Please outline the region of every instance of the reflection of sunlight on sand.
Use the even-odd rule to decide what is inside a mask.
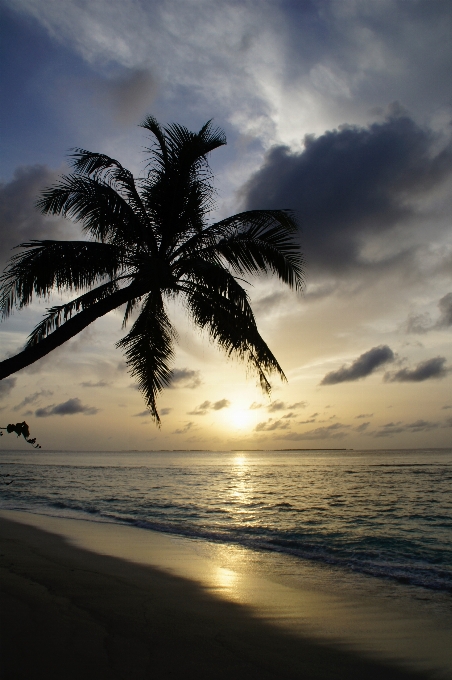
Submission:
[[[216,586],[222,590],[231,591],[233,590],[238,577],[237,573],[229,569],[221,567],[216,567],[216,568],[212,575]]]

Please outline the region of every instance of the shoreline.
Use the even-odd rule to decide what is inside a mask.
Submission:
[[[32,659],[38,659],[48,677],[58,677],[57,666],[61,677],[147,677],[155,672],[162,677],[186,677],[191,671],[194,677],[325,678],[429,678],[452,677],[452,661],[444,648],[446,637],[436,637],[437,649],[429,649],[428,632],[421,622],[411,622],[414,649],[410,651],[400,633],[409,622],[392,620],[370,604],[360,606],[301,584],[297,589],[276,581],[271,574],[253,574],[253,563],[243,570],[244,561],[253,557],[245,549],[221,555],[217,545],[210,555],[195,541],[135,528],[34,515],[28,512],[0,512],[0,543],[2,579],[2,646],[6,653],[7,674],[1,677],[32,677]],[[78,676],[65,675],[61,668],[77,658]],[[138,667],[135,674],[114,674],[126,664]],[[21,675],[13,674],[14,659],[29,670]],[[362,638],[353,640],[352,628],[360,629],[368,621]],[[57,637],[52,654],[49,645],[51,629]],[[381,631],[394,643],[385,649]],[[344,625],[344,612],[349,623],[348,639]],[[93,670],[79,666],[89,660]],[[78,631],[73,641],[68,633]],[[424,650],[418,646],[424,638]]]

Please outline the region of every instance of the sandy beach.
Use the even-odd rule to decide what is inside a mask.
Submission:
[[[94,527],[94,534],[90,532],[86,522],[48,518],[22,513],[3,512],[0,521],[1,597],[1,678],[5,680],[31,677],[66,678],[197,678],[414,678],[442,677],[433,673],[402,666],[312,635],[274,624],[251,607],[228,599],[227,588],[206,587],[200,575],[203,562],[187,554],[185,567],[171,568],[170,558],[181,561],[181,545],[173,547],[168,536],[156,537],[154,564],[148,564],[149,532],[105,525]],[[141,546],[129,561],[116,555],[131,549],[122,537],[142,537]],[[79,546],[83,533],[90,535],[99,552]],[[107,541],[115,556],[106,554]],[[167,569],[154,565],[167,562]],[[188,578],[180,576],[186,567]],[[45,524],[52,532],[42,530]],[[198,569],[198,582],[193,576]]]

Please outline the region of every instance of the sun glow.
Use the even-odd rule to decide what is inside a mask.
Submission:
[[[236,408],[238,409],[231,409],[228,415],[228,419],[231,425],[236,429],[247,429],[251,428],[253,419],[251,414],[248,410],[242,409]]]

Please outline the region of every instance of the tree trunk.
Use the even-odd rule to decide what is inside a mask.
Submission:
[[[43,357],[76,335],[98,318],[115,309],[133,298],[142,296],[149,291],[146,287],[134,283],[113,293],[107,298],[101,300],[88,309],[80,312],[66,322],[37,344],[12,357],[0,362],[0,380],[30,365]]]

